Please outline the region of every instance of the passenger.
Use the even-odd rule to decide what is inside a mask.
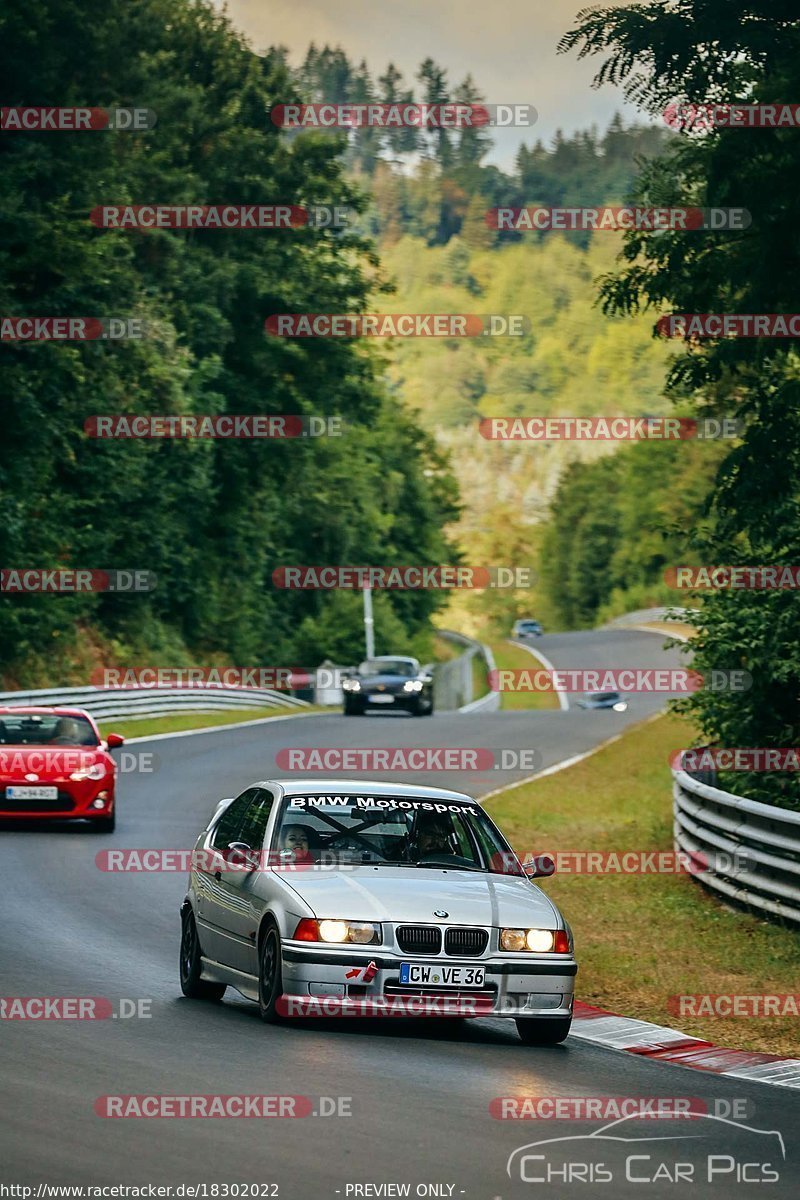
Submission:
[[[298,824],[288,824],[281,830],[281,851],[292,851],[294,863],[305,865],[313,863],[315,859],[310,850],[308,832],[305,826]]]

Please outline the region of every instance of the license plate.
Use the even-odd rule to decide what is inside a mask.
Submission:
[[[38,799],[57,799],[58,795],[58,791],[57,787],[44,786],[6,786],[5,793],[6,798],[11,800]]]
[[[372,695],[367,697],[368,701],[375,703],[381,703],[385,704],[394,702],[394,696],[390,695]]]
[[[484,986],[485,969],[481,967],[454,966],[434,964],[418,964],[402,963],[400,969],[400,984],[424,987],[441,987],[480,988]]]

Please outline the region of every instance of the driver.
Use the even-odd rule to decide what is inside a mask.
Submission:
[[[281,834],[281,843],[280,850],[285,851],[292,851],[294,863],[306,864],[313,863],[314,859],[309,847],[309,839],[306,827],[300,824],[293,823],[283,827]]]
[[[74,720],[70,718],[60,718],[56,725],[54,735],[51,744],[76,745],[79,740],[79,730],[78,723]]]
[[[416,834],[416,848],[419,856],[426,856],[441,853],[452,855],[453,849],[450,840],[450,830],[439,818],[429,819],[419,818]]]

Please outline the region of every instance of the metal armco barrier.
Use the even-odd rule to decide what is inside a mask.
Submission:
[[[144,718],[178,714],[184,712],[208,712],[226,710],[262,708],[302,709],[307,706],[306,702],[285,694],[265,689],[245,688],[181,688],[169,687],[108,689],[95,687],[4,692],[0,692],[0,706],[78,707],[90,712],[97,720]]]
[[[692,875],[723,898],[796,923],[800,923],[800,814],[730,794],[700,781],[681,770],[673,770],[674,834],[675,848],[689,855],[707,855],[708,869],[692,869]]]
[[[457,710],[466,713],[488,711],[498,711],[500,707],[500,694],[491,690],[474,700],[472,661],[477,655],[483,659],[487,673],[496,669],[490,648],[462,634],[446,630],[436,630],[441,637],[465,647],[464,652],[459,657],[436,665],[434,676],[434,695],[436,707],[442,710]]]

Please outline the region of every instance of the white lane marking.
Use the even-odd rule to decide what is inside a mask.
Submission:
[[[510,639],[505,639],[512,645],[524,649],[533,655],[543,666],[548,672],[555,673],[556,669],[550,661],[544,655],[527,644]],[[556,693],[558,698],[560,707],[562,711],[567,711],[570,707],[566,692],[560,689],[556,689]]]
[[[292,713],[280,716],[274,716],[247,721],[224,724],[188,730],[146,735],[131,738],[125,737],[125,745],[146,741],[161,740],[171,738],[180,738],[202,734],[223,732],[228,730],[273,723],[284,720],[304,718],[315,716],[320,717],[338,715],[338,709],[336,713],[318,712],[302,712]]]

